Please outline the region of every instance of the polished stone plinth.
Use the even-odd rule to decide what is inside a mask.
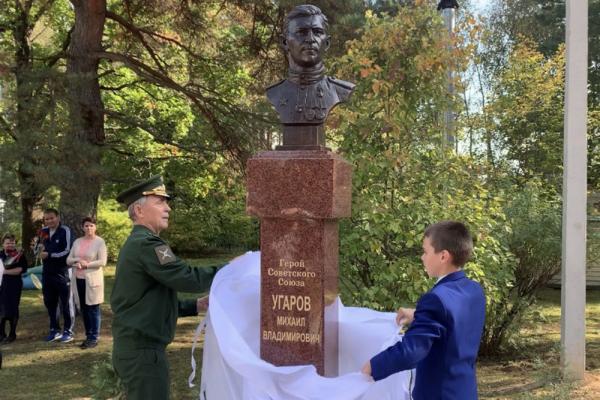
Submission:
[[[336,376],[338,371],[338,337],[337,314],[339,237],[337,219],[350,216],[351,194],[351,165],[331,151],[268,151],[260,154],[249,160],[247,167],[247,213],[260,218],[261,224],[261,358],[278,366],[285,365],[314,364],[321,375]]]

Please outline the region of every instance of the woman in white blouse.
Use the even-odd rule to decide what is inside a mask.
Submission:
[[[107,249],[104,240],[96,234],[96,220],[90,217],[85,217],[82,222],[84,236],[75,240],[66,263],[74,268],[72,276],[71,286],[74,292],[75,301],[81,311],[87,338],[81,343],[80,348],[85,349],[95,347],[98,343],[101,321],[100,305],[104,300],[104,282],[103,269],[107,261]]]

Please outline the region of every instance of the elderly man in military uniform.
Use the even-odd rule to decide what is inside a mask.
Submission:
[[[114,315],[112,329],[114,342],[113,347],[113,364],[126,389],[128,400],[169,399],[169,370],[165,352],[166,347],[173,339],[177,316],[195,315],[200,311],[206,310],[208,304],[206,298],[184,302],[178,300],[177,291],[198,293],[208,290],[218,267],[193,268],[177,257],[166,242],[158,236],[168,225],[170,208],[167,201],[169,197],[160,176],[155,176],[120,193],[117,200],[127,206],[130,217],[134,225],[131,233],[120,252],[117,263],[115,281],[111,297],[111,305]]]
[[[276,149],[281,150],[315,150],[324,149],[324,130],[323,125],[330,111],[338,104],[347,100],[354,88],[355,84],[326,76],[322,58],[330,45],[330,37],[327,33],[328,23],[326,17],[317,6],[309,5],[301,5],[294,8],[286,17],[281,44],[289,63],[288,78],[281,81],[267,88],[267,97],[276,110],[283,125],[283,145]]]

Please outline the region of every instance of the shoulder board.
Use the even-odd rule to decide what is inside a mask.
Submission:
[[[351,82],[346,81],[334,78],[335,77],[328,77],[329,81],[333,83],[346,89],[351,90],[355,87],[355,84]]]
[[[283,79],[267,87],[265,90],[268,90],[281,84],[286,81],[284,80],[286,79]]]

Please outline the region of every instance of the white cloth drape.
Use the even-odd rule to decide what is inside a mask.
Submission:
[[[363,364],[374,355],[399,339],[394,313],[384,313],[362,308],[343,307],[340,303],[339,326],[339,376],[335,378],[326,378],[318,375],[314,366],[308,365],[277,367],[259,358],[260,303],[260,252],[250,252],[235,259],[218,273],[213,282],[210,294],[210,305],[205,336],[200,393],[200,400],[315,400],[319,399],[336,400],[410,400],[409,389],[415,371],[405,371],[391,376],[386,379],[375,383],[359,372]]]

